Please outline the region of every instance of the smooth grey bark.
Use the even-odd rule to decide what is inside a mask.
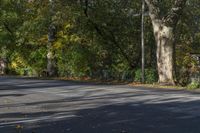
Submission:
[[[151,19],[153,27],[154,34],[156,42],[157,50],[157,66],[159,78],[159,80],[158,82],[162,84],[173,84],[174,86],[174,63],[173,59],[174,49],[173,50],[174,42],[174,30],[180,17],[184,7],[187,0],[175,0],[173,6],[166,16],[161,16],[160,13],[160,8],[158,5],[158,0],[145,0],[146,3],[149,9],[149,15]]]

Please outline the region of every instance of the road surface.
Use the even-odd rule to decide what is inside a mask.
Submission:
[[[66,81],[29,79],[23,78],[0,77],[0,133],[200,133],[200,94],[197,94],[183,91],[165,90],[148,89],[136,87],[132,87],[125,85],[107,85]]]

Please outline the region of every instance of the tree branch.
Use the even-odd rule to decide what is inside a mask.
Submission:
[[[10,34],[11,36],[15,36],[14,35],[12,31],[8,25],[8,24],[5,23],[7,22],[3,22],[3,24],[5,28]]]
[[[177,24],[180,16],[181,16],[184,6],[185,8],[186,2],[188,0],[175,0],[174,4],[170,11],[168,13],[163,19],[163,21],[166,25],[173,26]]]
[[[93,26],[96,31],[103,39],[107,40],[108,38],[105,36],[110,36],[108,35],[105,34],[107,33],[103,30],[102,29],[102,28],[105,29],[105,27],[100,28],[98,24],[97,24],[93,21],[91,20],[88,14],[88,0],[85,0],[84,6],[83,10],[84,8],[84,13],[88,20]],[[135,66],[136,65],[130,62],[132,62],[130,58],[128,56],[124,51],[120,45],[117,41],[113,33],[111,33],[113,32],[107,29],[106,31],[109,32],[109,33],[111,37],[110,40],[115,46],[115,47],[119,49],[122,55],[127,61],[129,63],[130,67],[134,68]]]
[[[152,20],[155,20],[160,19],[159,13],[160,15],[160,10],[158,6],[158,0],[145,0],[146,3],[149,9],[149,14]]]

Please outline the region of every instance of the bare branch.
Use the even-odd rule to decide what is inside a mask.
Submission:
[[[185,8],[186,2],[188,0],[175,0],[173,7],[171,9],[168,13],[163,19],[163,22],[167,25],[172,26],[176,25],[178,21],[180,16],[181,16],[184,6]]]
[[[10,34],[11,35],[13,36],[13,32],[12,31],[6,22],[3,22],[3,24],[5,28]]]

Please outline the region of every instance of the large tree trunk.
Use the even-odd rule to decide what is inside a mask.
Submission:
[[[153,27],[157,48],[157,63],[159,79],[159,83],[163,84],[167,84],[174,85],[174,72],[173,68],[174,64],[173,56],[174,52],[174,36],[173,32],[177,24],[179,19],[187,0],[174,0],[174,3],[171,9],[167,14],[163,16],[160,9],[158,0],[145,0],[146,3],[149,9],[149,15],[151,19]]]
[[[171,27],[165,26],[165,25],[161,23],[159,24],[153,24],[154,33],[156,41],[157,47],[156,56],[157,54],[157,64],[159,79],[159,83],[163,84],[167,84],[174,85],[173,66],[173,53],[174,53],[173,49],[174,39],[173,28]]]

